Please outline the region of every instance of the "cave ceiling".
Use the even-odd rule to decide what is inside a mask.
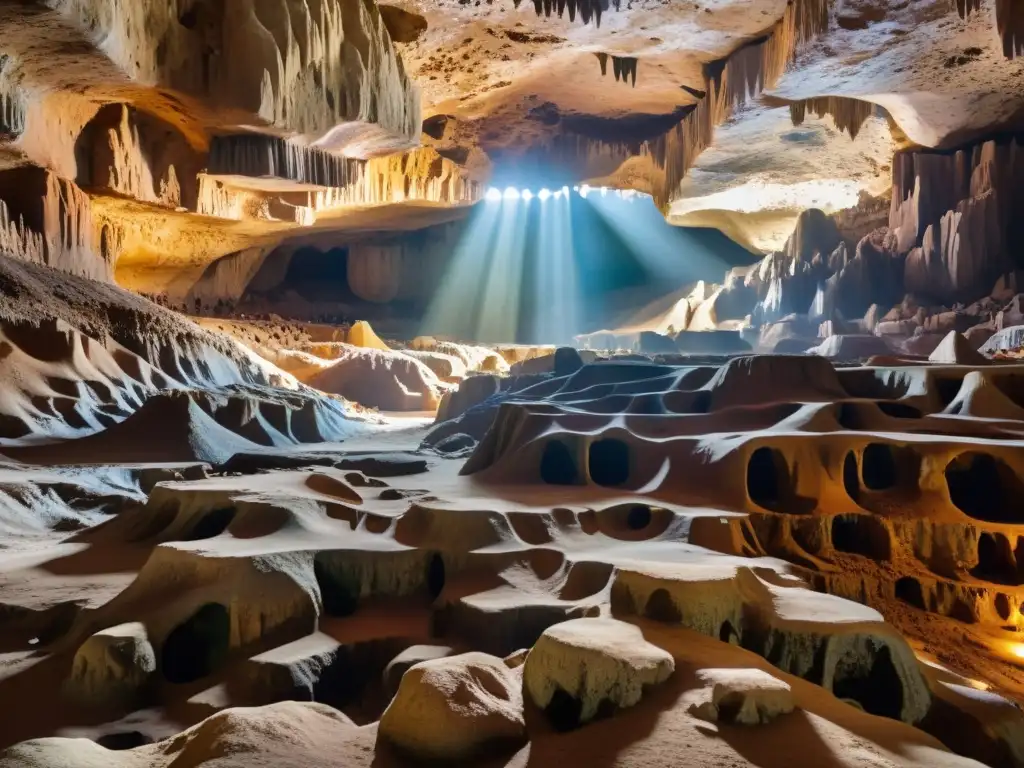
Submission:
[[[778,249],[803,208],[839,209],[892,188],[893,152],[906,147],[945,149],[1020,129],[1024,84],[1020,10],[1002,0],[595,0],[395,0],[379,5],[372,0],[53,0],[45,2],[0,1],[0,245],[23,258],[152,292],[187,283],[225,255],[272,248],[290,239],[417,228],[463,216],[491,184],[530,187],[588,183],[648,192],[673,224],[717,227],[754,252]]]

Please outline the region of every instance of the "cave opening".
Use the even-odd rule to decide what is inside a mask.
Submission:
[[[682,620],[681,612],[669,593],[665,588],[658,588],[652,592],[647,601],[644,611],[645,617],[660,622],[672,624],[679,624]]]
[[[899,720],[902,714],[904,695],[903,686],[887,645],[874,645],[874,641],[868,640],[871,653],[866,654],[853,652],[845,654],[837,663],[833,677],[832,692],[837,698],[857,701],[868,713]]]
[[[323,251],[310,247],[303,247],[292,253],[279,290],[293,291],[309,302],[339,302],[357,300],[349,287],[348,268],[349,250],[345,247],[333,248]]]
[[[1003,621],[1009,621],[1012,615],[1012,607],[1008,596],[1004,593],[996,593],[994,600],[994,607],[997,613]]]
[[[788,466],[785,457],[779,450],[764,446],[755,450],[748,460],[746,482],[748,495],[755,504],[770,510],[778,510],[783,500],[783,496],[789,482]]]
[[[626,521],[628,528],[635,531],[639,531],[648,527],[652,520],[652,513],[650,507],[643,505],[633,505],[629,510]]]
[[[858,464],[855,452],[849,451],[845,456],[843,468],[843,478],[844,488],[851,499],[858,502],[860,495],[860,481]]]
[[[897,485],[899,475],[894,446],[882,443],[870,443],[863,450],[861,474],[865,487],[873,491],[889,490]]]
[[[426,583],[431,600],[435,600],[442,594],[446,581],[446,569],[443,557],[440,553],[434,553],[428,562],[426,578]]]
[[[831,537],[833,548],[840,552],[860,555],[875,560],[888,560],[891,556],[891,540],[885,524],[871,514],[853,514],[835,515],[831,522]]]
[[[571,485],[579,483],[579,474],[574,457],[568,446],[560,440],[550,440],[545,446],[542,452],[540,464],[540,475],[543,482],[550,485]]]
[[[1019,581],[1017,565],[1010,543],[1004,535],[984,532],[979,535],[977,550],[978,560],[977,564],[970,572],[974,577],[989,582],[1006,585],[1017,585]]]
[[[604,438],[590,444],[588,454],[588,462],[590,474],[593,481],[599,485],[609,487],[620,486],[628,481],[630,472],[630,456],[629,447],[624,441],[613,438]]]
[[[361,582],[354,570],[340,568],[326,558],[318,557],[314,561],[314,573],[320,592],[324,613],[334,617],[344,617],[352,615],[358,607],[361,595]]]
[[[233,520],[236,514],[235,508],[228,507],[213,510],[204,514],[191,528],[184,537],[184,541],[195,541],[213,538],[224,532]]]
[[[965,514],[977,520],[988,522],[1018,524],[1024,523],[1024,510],[1017,501],[1024,496],[1024,485],[1014,470],[1001,459],[986,453],[970,451],[959,455],[948,464],[944,472],[951,502]]]
[[[927,610],[927,608],[921,584],[916,578],[910,576],[906,576],[899,579],[895,584],[895,596],[901,601],[921,610]]]
[[[201,607],[188,619],[171,631],[163,643],[161,653],[161,667],[163,675],[168,682],[178,684],[189,683],[206,677],[219,668],[228,656],[230,637],[230,617],[227,607],[218,603],[207,603]]]
[[[559,686],[554,692],[550,701],[544,710],[547,717],[552,726],[556,731],[563,732],[571,731],[579,726],[582,713],[582,700],[571,695]]]

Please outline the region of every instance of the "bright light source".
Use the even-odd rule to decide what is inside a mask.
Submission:
[[[592,188],[588,184],[583,184],[579,190],[581,197],[586,198]]]
[[[572,188],[574,192],[578,192],[580,191],[580,187],[577,185]]]
[[[544,201],[552,196],[551,190],[543,188],[539,191],[538,196],[539,200]]]
[[[1019,658],[1024,659],[1024,643],[1015,643],[1011,644],[1010,651],[1013,655]]]
[[[500,201],[502,197],[502,193],[499,189],[494,187],[490,187],[486,192],[485,199],[492,202],[496,201]]]
[[[527,189],[521,192],[521,199],[527,201],[531,200],[534,196],[531,191]]]
[[[503,198],[507,200],[512,200],[520,198],[519,191],[515,188],[510,186],[505,189],[503,194]]]
[[[568,198],[570,194],[570,190],[568,186],[563,186],[562,189],[563,194]]]
[[[556,200],[561,198],[563,195],[563,191],[560,189],[554,192],[554,197]]]
[[[608,188],[604,186],[600,187],[600,192],[602,196],[603,197],[607,196],[608,190]]]

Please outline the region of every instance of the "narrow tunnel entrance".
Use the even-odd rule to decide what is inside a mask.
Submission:
[[[163,643],[161,654],[161,668],[164,676],[169,682],[179,684],[192,682],[205,677],[217,669],[225,660],[228,654],[230,638],[230,617],[226,607],[218,603],[208,603],[200,608],[188,619],[173,630]]]
[[[967,452],[954,458],[945,468],[945,476],[952,503],[968,516],[981,521],[1017,524],[1024,523],[1024,509],[1018,502],[1024,495],[1024,485],[1013,470],[1001,459],[986,453]]]
[[[832,691],[837,698],[857,701],[868,713],[899,720],[902,713],[904,696],[903,687],[887,645],[872,648],[869,654],[854,652],[844,655],[838,662],[834,673]]]
[[[540,468],[540,476],[544,483],[554,485],[571,485],[579,483],[579,474],[574,457],[568,446],[560,440],[553,439],[546,444],[541,455]]]
[[[625,442],[612,438],[606,438],[593,442],[589,448],[589,464],[590,476],[596,484],[608,487],[619,486],[629,481],[630,465],[629,447]]]

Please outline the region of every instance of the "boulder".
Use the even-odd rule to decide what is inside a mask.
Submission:
[[[644,687],[664,682],[674,671],[674,659],[669,653],[644,640],[642,632],[634,625],[608,618],[581,618],[553,625],[544,632],[528,655],[524,668],[524,689],[534,704],[547,712],[554,725],[561,729],[574,727],[594,719],[605,707],[624,708],[637,704],[641,699]]]
[[[423,661],[410,667],[403,675],[397,693],[380,720],[378,736],[410,757],[424,760],[447,761],[475,760],[500,749],[518,746],[525,742],[526,736],[520,678],[500,658],[477,652]]]
[[[692,707],[690,712],[701,719],[749,726],[768,723],[777,717],[792,712],[794,708],[793,694],[790,685],[764,671],[757,669],[704,669],[697,676],[712,689],[711,700]]]
[[[136,622],[107,628],[89,637],[79,648],[74,657],[70,676],[65,683],[65,691],[71,697],[81,701],[103,704],[111,703],[129,705],[142,699],[156,669],[156,656],[143,624]]]

